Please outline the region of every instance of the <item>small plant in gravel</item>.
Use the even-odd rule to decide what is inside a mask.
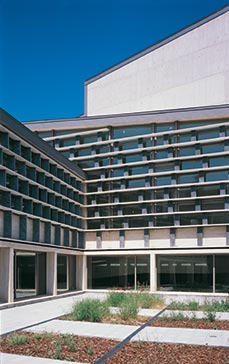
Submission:
[[[40,334],[35,334],[34,333],[33,338],[37,340],[41,340],[42,339],[42,335]]]
[[[72,315],[74,320],[79,321],[80,321],[101,322],[102,318],[103,318],[109,314],[109,311],[107,303],[99,300],[87,299],[86,299],[74,305]]]
[[[68,335],[62,335],[63,341],[62,339],[62,344],[68,346],[70,352],[74,352],[75,350],[75,343],[72,338],[72,335],[66,334]]]
[[[55,359],[61,360],[62,358],[61,350],[62,348],[62,343],[59,341],[57,341],[55,345]]]
[[[166,321],[183,321],[187,319],[188,318],[184,315],[182,314],[184,313],[174,313],[170,315],[163,315],[161,318],[161,320]]]
[[[9,336],[8,340],[8,344],[11,346],[17,345],[21,345],[26,343],[28,342],[28,338],[24,335],[19,335],[15,334],[11,336]]]
[[[90,355],[94,355],[94,351],[93,347],[89,347],[87,350],[87,354]]]
[[[137,302],[131,301],[127,301],[122,304],[120,308],[120,315],[121,319],[125,320],[125,321],[129,319],[136,319],[138,314],[138,307],[136,303]]]
[[[107,299],[107,303],[109,306],[116,307],[120,307],[120,306],[125,299],[125,293],[123,292],[113,291],[111,292],[110,292]]]
[[[216,319],[216,312],[213,311],[209,309],[210,310],[205,311],[204,314],[205,319],[209,322],[214,322]]]

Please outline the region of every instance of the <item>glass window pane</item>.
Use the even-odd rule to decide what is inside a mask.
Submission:
[[[215,260],[215,288],[216,292],[223,292],[228,293],[229,291],[229,255],[216,255]]]
[[[138,135],[148,134],[152,132],[152,128],[151,125],[143,125],[145,126],[135,127],[130,127],[114,128],[113,131],[113,135],[114,139],[116,139],[128,137]]]
[[[208,182],[213,181],[228,180],[228,172],[226,171],[218,171],[216,172],[212,172],[206,173],[206,181]]]
[[[67,267],[68,269],[67,259],[68,257],[64,255],[58,255],[57,258],[57,289],[62,291],[63,290],[67,290],[68,288],[68,280]]]
[[[22,298],[36,295],[36,277],[35,279],[36,273],[36,255],[35,253],[25,252],[16,252],[15,255],[15,290],[15,294],[16,298]]]
[[[213,260],[212,256],[159,256],[157,260],[157,273],[158,289],[162,291],[192,291],[196,292],[200,291],[205,292],[212,292],[213,288]]]
[[[150,256],[137,256],[136,266],[137,270],[137,289],[145,290],[149,290],[150,286]]]
[[[221,142],[221,144],[214,144],[202,145],[202,154],[214,153],[223,152],[224,150],[224,146]]]

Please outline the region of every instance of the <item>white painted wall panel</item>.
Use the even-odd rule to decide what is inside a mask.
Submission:
[[[178,247],[182,248],[185,247],[196,247],[197,245],[197,229],[195,228],[184,228],[182,229],[177,229],[176,234],[175,246]]]
[[[140,248],[144,248],[144,231],[142,230],[134,230],[132,231],[126,231],[125,238],[125,248],[127,249]]]
[[[217,226],[215,227],[209,227],[204,228],[203,233],[203,245],[206,246],[213,247],[222,246],[226,246],[226,227],[224,226]]]
[[[150,230],[150,247],[157,248],[169,248],[170,246],[170,230],[168,229],[160,229],[156,230]]]
[[[19,239],[19,234],[20,224],[20,220],[19,215],[12,214],[12,238],[17,239]]]
[[[98,115],[124,113],[201,106],[223,104],[229,103],[229,88],[228,84],[229,64],[229,27],[228,22],[229,14],[226,13],[198,27],[141,57],[93,81],[87,85],[87,115]]]

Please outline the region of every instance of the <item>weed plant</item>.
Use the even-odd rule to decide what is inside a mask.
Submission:
[[[115,307],[120,307],[122,303],[125,299],[126,294],[123,292],[111,291],[108,296],[107,301],[108,306]]]
[[[55,347],[55,359],[60,360],[62,359],[62,355],[61,352],[62,346],[60,341],[57,341]]]
[[[143,292],[137,292],[139,293],[133,292],[119,292],[115,291],[109,293],[108,297],[106,303],[107,301],[108,306],[116,307],[120,307],[125,303],[134,302],[138,307],[143,308],[152,308],[159,305],[162,306],[164,303],[162,297],[155,295]]]
[[[123,303],[120,308],[120,315],[121,319],[126,320],[124,321],[131,319],[136,319],[138,314],[138,307],[136,302],[131,300],[130,300]]]
[[[137,302],[139,307],[144,308],[151,308],[155,307],[159,305],[162,306],[164,302],[163,303],[163,299],[160,296],[154,295],[147,293],[139,293],[135,296],[137,296]]]
[[[15,334],[11,336],[9,336],[8,340],[8,344],[11,346],[17,345],[21,345],[26,343],[28,342],[28,338],[24,335],[19,335]]]
[[[223,300],[219,301],[213,301],[210,303],[206,303],[203,307],[203,309],[207,311],[224,312],[229,312],[229,300]]]
[[[62,340],[63,338],[62,343],[63,345],[68,346],[70,352],[74,352],[75,350],[75,342],[73,340],[71,335],[69,334],[65,335],[62,335]]]
[[[204,313],[204,318],[209,322],[214,322],[216,319],[216,312],[214,311],[210,308],[211,309],[206,310]]]
[[[170,306],[170,309],[173,310],[188,310],[195,311],[199,309],[200,308],[199,303],[195,301],[191,301],[187,303],[173,301]]]
[[[100,322],[103,318],[109,314],[109,311],[107,303],[99,300],[87,299],[86,299],[74,305],[72,314],[73,318],[73,320],[79,321]]]
[[[94,354],[94,350],[93,347],[89,347],[87,350],[87,354],[89,355],[93,355]]]
[[[170,315],[163,315],[161,318],[161,320],[166,321],[172,322],[173,321],[183,321],[187,319],[187,317],[182,313],[174,313]]]

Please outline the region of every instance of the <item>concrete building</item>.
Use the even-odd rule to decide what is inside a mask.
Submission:
[[[0,202],[1,206],[0,217],[0,302],[12,302],[16,299],[40,295],[54,295],[71,290],[82,289],[82,273],[79,277],[77,272],[83,261],[82,250],[84,246],[84,185],[86,176],[84,172],[70,162],[27,128],[1,109],[0,116],[0,157],[1,161],[0,174]]]
[[[99,289],[119,287],[137,289],[143,287],[153,292],[160,291],[224,293],[229,291],[229,118],[229,41],[228,6],[217,12],[92,78],[85,82],[85,113],[82,117],[31,122],[26,123],[36,141],[32,146],[23,126],[19,136],[32,152],[36,144],[43,159],[50,158],[49,165],[54,164],[68,175],[67,190],[71,188],[74,177],[77,182],[75,194],[66,195],[70,203],[65,202],[66,189],[53,190],[62,200],[54,206],[58,213],[53,213],[53,200],[44,199],[39,202],[45,212],[47,203],[48,214],[39,218],[30,216],[40,224],[40,240],[35,240],[31,233],[21,242],[17,235],[1,238],[2,260],[7,256],[13,264],[13,250],[20,251],[15,260],[20,259],[21,249],[35,252],[38,247],[46,254],[46,288],[41,292],[37,289],[36,294],[47,293],[56,294],[58,287],[58,259],[65,272],[61,289]],[[48,254],[57,260],[55,264],[48,265]],[[70,217],[58,218],[66,208]],[[61,240],[55,231],[59,228],[63,231]],[[3,190],[15,188],[5,182]],[[7,208],[11,214],[12,202],[8,202]],[[48,185],[47,197],[51,193],[52,187]],[[47,233],[43,224],[51,225]],[[64,262],[60,260],[63,256],[70,256]],[[8,133],[5,122],[3,133]],[[48,168],[43,168],[42,174],[46,174]],[[58,176],[55,171],[52,184]],[[34,163],[32,168],[42,167]],[[25,199],[28,191],[20,198]],[[44,141],[33,134],[37,133]],[[9,277],[13,268],[9,268]]]

